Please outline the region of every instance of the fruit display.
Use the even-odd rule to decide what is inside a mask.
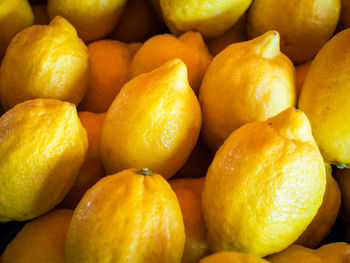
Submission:
[[[0,0],[0,263],[7,263],[319,263],[350,263],[350,118],[350,0],[73,0]]]

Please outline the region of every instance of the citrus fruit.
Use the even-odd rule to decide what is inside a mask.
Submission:
[[[296,245],[291,245],[291,246],[284,250],[276,254],[266,257],[267,260],[272,263],[288,263],[292,262],[309,263],[323,263],[323,261],[320,256],[318,256],[316,252],[312,249],[303,247],[304,246]]]
[[[339,19],[340,9],[340,0],[306,0],[302,1],[296,0],[281,0],[272,2],[268,0],[254,0],[247,14],[247,33],[250,38],[256,37],[264,33],[269,30],[277,30],[281,36],[281,51],[289,57],[294,62],[298,64],[307,61],[313,57],[333,34],[336,28]]]
[[[79,119],[74,105],[69,103],[50,99],[34,99],[19,104],[0,117],[0,154],[1,158],[0,165],[0,222],[15,220],[20,221],[27,220],[39,216],[48,211],[60,202],[72,186],[86,155],[88,144],[86,132]]]
[[[23,30],[23,29],[32,25],[34,21],[33,13],[30,5],[27,0],[2,0],[0,4],[0,63],[1,59],[5,53],[7,47],[13,37],[19,32]]]
[[[18,103],[29,99],[40,98],[46,98],[57,99],[70,102],[78,105],[86,91],[89,72],[89,57],[87,48],[83,42],[77,37],[74,27],[62,17],[57,17],[51,21],[49,25],[37,25],[29,27],[22,31],[13,38],[7,50],[0,69],[0,99],[3,107],[6,111]]]
[[[104,176],[104,171],[101,159],[100,158],[99,144],[102,125],[106,114],[96,114],[89,112],[78,112],[78,116],[84,128],[86,129],[88,138],[89,145],[87,155],[85,160],[83,164],[78,173],[77,178],[74,184],[68,193],[65,197],[63,201],[64,206],[69,208],[74,209],[79,202],[86,191]]]
[[[118,263],[123,262],[157,262],[180,263],[184,247],[185,239],[184,227],[180,207],[175,194],[165,179],[160,174],[153,174],[147,169],[128,169],[119,173],[105,177],[87,191],[74,212],[68,231],[65,251],[66,263],[81,262],[89,263],[112,262]]]
[[[100,40],[89,44],[88,47],[90,58],[91,69],[89,78],[88,89],[79,107],[82,110],[100,113],[106,112],[114,99],[122,87],[129,79],[131,61],[133,57],[133,50],[130,50],[129,45],[126,44],[119,41],[111,40]]]
[[[199,178],[187,178],[170,180],[169,183],[176,195],[180,205],[184,222],[185,232],[186,238],[183,256],[182,259],[182,263],[198,263],[198,261],[209,253],[209,251],[206,239],[206,232],[205,225],[202,214],[202,209],[201,205],[204,177]]]
[[[98,40],[108,35],[113,29],[118,22],[126,4],[127,0],[86,0],[82,1],[60,0],[48,0],[48,14],[51,19],[58,15],[65,17],[69,22],[73,24],[77,31],[80,38],[82,38],[86,43],[93,41]]]
[[[5,263],[26,263],[30,262],[41,263],[64,263],[64,255],[66,234],[73,212],[72,210],[64,209],[56,209],[26,224],[13,240],[8,245],[0,258],[0,262]]]
[[[322,204],[319,209],[316,215],[308,227],[298,239],[295,243],[307,247],[314,248],[319,245],[324,238],[329,234],[335,222],[340,208],[341,200],[341,195],[339,187],[332,175],[332,169],[330,165],[326,163],[326,188]]]
[[[199,99],[203,113],[203,126],[202,137],[204,141],[215,152],[228,136],[236,129],[246,123],[254,121],[263,121],[275,115],[289,107],[295,106],[296,97],[295,82],[295,70],[293,65],[289,59],[279,51],[279,34],[275,31],[270,31],[254,40],[232,44],[216,56],[206,72],[203,79],[199,94]]]
[[[326,162],[332,164],[345,167],[350,163],[350,122],[348,118],[350,114],[350,108],[343,106],[350,103],[350,45],[348,45],[350,38],[350,28],[340,32],[325,44],[314,59],[305,80],[299,99],[299,108],[305,112],[310,121],[314,137]]]
[[[296,66],[296,79],[297,95],[299,96],[301,92],[307,74],[311,65],[312,60],[310,60],[308,61],[303,63]]]
[[[219,252],[208,256],[202,259],[199,263],[267,263],[269,262],[265,260],[255,256],[244,253],[234,252]]]
[[[216,37],[212,38],[206,40],[206,43],[210,52],[214,57],[218,54],[228,46],[231,44],[239,42],[247,41],[245,21],[247,16],[243,15],[234,26],[229,29],[222,34]]]
[[[180,59],[175,59],[148,73],[142,74],[129,81],[120,91],[108,111],[103,125],[101,137],[101,156],[107,175],[116,172],[132,167],[140,168],[147,167],[153,171],[160,174],[166,178],[170,178],[184,165],[195,145],[200,131],[201,123],[201,110],[197,99],[187,80],[187,72],[185,64]]]
[[[210,63],[212,58],[201,36],[198,32],[186,32],[177,38],[170,34],[157,35],[147,40],[144,44],[138,51],[132,61],[131,68],[131,76],[133,77],[139,75],[139,74],[148,72],[175,58],[179,58],[186,64],[188,71],[188,81],[193,90],[197,93],[202,81],[203,76],[207,69]]]
[[[211,251],[239,251],[262,257],[283,250],[295,241],[304,231],[315,216],[322,202],[326,181],[324,162],[311,133],[310,123],[303,112],[290,108],[263,122],[255,122],[247,124],[233,132],[226,140],[216,153],[214,159],[207,172],[202,197],[204,218],[208,234],[208,243]]]
[[[317,255],[321,257],[323,261],[321,262],[326,263],[346,263],[350,262],[350,245],[349,243],[341,242],[337,242],[333,243],[330,243],[322,246],[315,251]]]
[[[206,37],[212,37],[220,35],[235,24],[248,8],[252,1],[250,0],[225,0],[221,1],[211,0],[159,0],[163,16],[167,25],[173,33],[188,31],[197,31]]]

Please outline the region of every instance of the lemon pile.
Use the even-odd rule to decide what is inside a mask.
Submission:
[[[292,262],[343,263],[350,262],[350,244],[344,239],[325,245],[324,241],[337,221],[349,227],[350,221],[350,21],[350,0],[330,0],[92,0],[80,1],[58,0],[2,0],[0,7],[0,228],[6,228],[8,221],[28,221],[1,253],[0,263],[181,263]]]

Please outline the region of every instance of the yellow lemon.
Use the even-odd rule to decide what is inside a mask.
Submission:
[[[214,57],[218,54],[228,46],[231,44],[239,42],[247,41],[245,21],[246,21],[246,17],[244,14],[237,23],[231,28],[226,31],[222,34],[214,38],[206,39],[206,43],[210,52]]]
[[[221,1],[211,0],[159,0],[162,13],[167,25],[173,33],[188,31],[197,31],[206,37],[212,37],[220,35],[235,24],[248,8],[253,0],[225,0]]]
[[[247,14],[247,32],[249,37],[253,38],[262,34],[268,30],[277,30],[281,36],[281,51],[285,54],[295,63],[301,63],[312,58],[332,35],[336,28],[339,19],[340,9],[340,0],[281,0],[272,2],[268,0],[254,0]]]
[[[146,0],[128,0],[125,9],[121,18],[117,25],[112,32],[111,37],[118,40],[126,42],[135,42],[139,41],[143,42],[154,35],[159,34],[163,28],[157,16],[150,3]]]
[[[340,214],[343,221],[344,221],[348,224],[350,224],[350,169],[340,169],[336,168],[335,171],[335,176],[340,188],[341,192],[341,210]]]
[[[27,220],[38,216],[50,210],[62,200],[72,186],[86,155],[88,144],[86,132],[78,118],[75,106],[69,103],[50,99],[34,99],[19,104],[4,114],[0,119],[0,154],[1,158],[0,165],[0,221]]]
[[[0,3],[0,63],[1,59],[5,53],[7,47],[13,37],[19,32],[23,30],[23,29],[32,25],[34,21],[34,18],[32,10],[28,0],[2,0]]]
[[[263,121],[275,115],[289,107],[294,106],[296,101],[295,78],[295,70],[291,61],[279,51],[279,34],[275,31],[270,31],[254,40],[233,44],[228,47],[216,56],[213,60],[204,76],[200,90],[199,99],[203,113],[203,139],[208,146],[215,151],[233,131],[246,123],[254,121]]]
[[[75,30],[71,24],[61,17],[57,17],[48,25],[42,26],[38,25],[27,28],[15,36],[11,42],[8,48],[0,68],[0,99],[3,107],[6,110],[23,101],[35,98],[47,98],[58,99],[71,102],[77,105],[80,102],[86,91],[89,72],[89,59],[87,47],[77,36]]]
[[[106,112],[122,87],[129,79],[131,63],[134,53],[127,44],[118,41],[110,40],[100,40],[89,44],[88,47],[91,67],[88,88],[86,93],[79,107],[82,110],[99,113]]]
[[[215,253],[202,259],[199,263],[267,263],[269,262],[265,260],[255,256],[244,253],[234,252],[218,252],[220,253]]]
[[[326,162],[332,164],[345,167],[350,164],[350,122],[348,117],[350,114],[350,108],[345,106],[350,102],[350,45],[348,45],[350,38],[350,28],[340,32],[324,45],[312,62],[304,83],[299,99],[299,108],[305,112],[309,119],[311,124],[314,137]]]
[[[330,243],[322,246],[315,251],[317,255],[321,257],[323,263],[349,263],[350,261],[350,245],[349,243],[341,242],[338,242],[334,243]]]
[[[166,34],[155,36],[146,41],[136,54],[132,62],[131,69],[131,76],[133,77],[143,73],[145,73],[159,67],[172,59],[179,58],[185,63],[188,69],[188,80],[190,85],[196,93],[198,92],[203,76],[207,69],[212,59],[212,58],[201,36],[198,32],[186,32],[177,38],[171,34]]]
[[[77,31],[80,38],[87,42],[98,40],[108,35],[113,29],[118,22],[126,4],[126,0],[86,0],[82,1],[62,0],[48,0],[48,14],[51,19],[58,15],[65,17],[69,22],[73,24]]]
[[[9,243],[0,259],[0,263],[27,263],[31,262],[40,263],[64,263],[64,256],[66,235],[69,224],[72,217],[73,211],[66,209],[57,209],[26,224],[13,240]]]
[[[298,245],[291,245],[291,246],[284,250],[276,254],[266,257],[267,260],[272,263],[288,263],[292,262],[305,263],[323,263],[323,261],[320,256],[318,256],[316,252],[314,250]]]
[[[311,133],[310,123],[303,112],[290,108],[263,122],[255,122],[247,124],[238,129],[231,134],[217,152],[206,176],[202,199],[204,218],[208,233],[208,243],[211,251],[238,251],[256,255],[261,257],[283,250],[295,241],[304,231],[315,216],[322,202],[325,189],[326,179],[324,162]]]
[[[186,238],[184,251],[182,259],[182,263],[198,263],[198,261],[209,253],[208,245],[206,239],[206,232],[205,225],[202,214],[202,209],[201,205],[204,177],[199,178],[187,178],[170,180],[169,183],[176,195],[180,205],[183,217],[185,229]]]
[[[32,9],[34,17],[34,24],[39,25],[45,25],[49,24],[50,20],[48,16],[47,9],[47,5],[45,4],[34,4],[36,5],[32,5]]]
[[[307,74],[311,65],[312,60],[311,60],[301,64],[297,65],[296,68],[296,79],[297,95],[299,96],[301,92]]]
[[[324,238],[329,234],[335,222],[340,208],[341,200],[341,195],[339,187],[332,175],[332,169],[330,165],[326,163],[326,188],[322,204],[319,209],[316,215],[308,227],[298,239],[295,243],[307,247],[314,248],[319,245]]]
[[[348,28],[350,27],[350,1],[346,0],[341,0],[341,11],[340,20],[343,27]]]
[[[187,82],[187,72],[185,64],[180,59],[175,59],[148,73],[142,74],[129,81],[121,90],[108,110],[102,130],[101,139],[101,156],[107,175],[131,167],[141,168],[146,166],[153,171],[160,174],[166,178],[170,178],[184,165],[196,143],[201,127],[201,111],[197,98]]]
[[[147,169],[128,169],[116,174],[103,178],[88,191],[78,205],[75,211],[67,233],[66,250],[66,263],[82,262],[86,263],[115,262],[113,263],[128,262],[138,263],[151,262],[181,263],[185,240],[184,227],[180,207],[175,194],[165,179],[160,174],[153,174]]]
[[[79,202],[86,191],[104,176],[104,171],[101,159],[100,160],[99,144],[102,125],[106,114],[96,114],[89,112],[79,112],[78,116],[82,124],[86,130],[88,138],[89,146],[86,158],[79,172],[76,180],[74,184],[68,193],[65,197],[63,201],[64,206],[69,208],[74,209]]]

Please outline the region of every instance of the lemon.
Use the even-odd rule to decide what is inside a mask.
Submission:
[[[202,259],[199,263],[266,263],[269,262],[265,260],[255,256],[244,253],[234,252],[218,252],[220,253],[215,253]]]
[[[350,163],[350,122],[348,118],[350,114],[350,108],[343,106],[350,103],[350,47],[348,44],[350,40],[350,28],[340,32],[325,44],[314,59],[307,74],[299,99],[299,108],[305,112],[309,119],[312,127],[312,131],[316,141],[324,158],[327,163],[334,164],[341,166],[348,166]]]
[[[202,214],[201,199],[202,201],[202,193],[204,181],[204,177],[199,178],[186,178],[170,180],[169,183],[176,195],[180,205],[184,222],[186,238],[183,256],[182,259],[182,263],[198,263],[198,261],[209,253],[208,245],[206,239],[206,229]]]
[[[277,30],[281,36],[281,51],[285,54],[294,62],[298,64],[306,61],[312,58],[332,35],[334,32],[338,23],[340,11],[340,0],[281,0],[272,2],[268,0],[254,0],[247,14],[247,33],[250,38],[256,37],[264,33],[268,30]]]
[[[160,174],[153,174],[149,169],[128,169],[119,173],[103,178],[86,193],[74,212],[68,231],[65,251],[66,263],[82,262],[87,263],[103,263],[107,262],[122,263],[131,262],[135,263],[154,262],[181,263],[185,240],[184,227],[180,207],[175,194],[165,179]]]
[[[68,193],[65,197],[63,201],[64,206],[69,208],[74,209],[79,202],[86,191],[104,176],[104,171],[102,163],[100,156],[99,147],[100,137],[102,125],[106,114],[96,114],[89,112],[78,112],[78,116],[84,128],[86,129],[88,138],[89,145],[87,155],[85,160],[78,173],[76,180],[74,184]]]
[[[38,218],[26,224],[13,240],[7,246],[0,259],[1,263],[26,263],[30,262],[41,263],[64,263],[64,255],[66,234],[73,212],[72,210],[64,209],[55,209],[49,213]]]
[[[90,43],[88,47],[90,58],[90,63],[91,67],[87,92],[79,106],[81,110],[94,112],[97,113],[103,113],[107,111],[116,96],[122,87],[129,79],[131,63],[134,53],[129,47],[131,46],[119,41],[109,40],[101,40]]]
[[[27,0],[2,0],[0,3],[0,61],[4,54],[8,45],[13,37],[19,32],[23,30],[23,29],[32,25],[34,21],[33,13],[29,3]]]
[[[60,202],[72,186],[86,155],[88,144],[86,132],[78,118],[75,106],[69,103],[50,99],[34,99],[19,104],[0,117],[0,154],[1,158],[0,165],[0,222],[15,220],[27,220],[39,216],[48,211]]]
[[[217,152],[206,176],[202,197],[203,213],[208,233],[208,243],[211,251],[239,251],[262,257],[283,250],[295,241],[304,231],[315,216],[322,202],[325,189],[326,179],[324,162],[311,133],[310,123],[303,112],[290,108],[263,122],[255,122],[247,124],[238,129],[231,134]]]
[[[338,242],[334,243],[330,243],[322,246],[315,251],[317,255],[321,257],[323,261],[321,262],[326,263],[346,263],[350,262],[350,245],[349,243],[341,242]]]
[[[206,46],[200,33],[196,32],[186,32],[177,38],[170,34],[157,35],[147,40],[135,55],[132,61],[131,68],[131,77],[133,77],[143,73],[149,72],[161,66],[172,59],[179,58],[186,64],[188,71],[188,81],[193,90],[197,93],[201,84],[202,79],[212,59],[212,58]]]
[[[323,261],[320,256],[318,256],[316,252],[314,250],[298,245],[291,245],[291,246],[284,250],[276,254],[269,256],[266,258],[269,262],[274,263],[287,263],[294,262],[313,263],[323,263]]]
[[[336,168],[335,171],[335,176],[340,188],[341,194],[341,208],[340,215],[343,221],[347,223],[348,224],[350,224],[350,173],[350,169],[342,169]]]
[[[224,141],[233,131],[246,123],[254,121],[263,121],[275,115],[289,107],[295,106],[296,100],[295,75],[295,70],[291,61],[279,51],[279,36],[277,31],[270,31],[254,40],[232,44],[217,55],[209,66],[204,76],[199,93],[199,99],[203,113],[203,128],[202,133],[204,142],[215,152]]]
[[[100,150],[103,163],[107,174],[117,172],[132,167],[140,168],[147,167],[153,171],[160,174],[166,178],[170,178],[184,165],[196,143],[201,127],[201,110],[197,99],[187,80],[187,72],[185,64],[180,59],[175,59],[148,73],[142,74],[129,81],[121,90],[113,102],[107,113],[102,129]]]
[[[16,35],[10,43],[0,68],[0,98],[3,108],[7,110],[15,105],[28,99],[41,98],[46,98],[57,99],[71,102],[78,105],[86,91],[89,72],[89,56],[87,48],[83,42],[77,36],[74,27],[62,17],[57,17],[48,24],[43,26],[38,25],[27,28]]]
[[[225,0],[221,1],[211,0],[159,0],[163,16],[170,30],[174,33],[189,31],[198,31],[206,37],[212,37],[217,36],[223,33],[235,24],[248,8],[253,0]]]
[[[118,22],[126,4],[126,0],[86,0],[82,1],[62,0],[48,0],[48,14],[51,19],[58,15],[65,17],[69,22],[73,24],[77,31],[80,38],[82,38],[85,42],[89,42],[101,39],[110,33]]]

